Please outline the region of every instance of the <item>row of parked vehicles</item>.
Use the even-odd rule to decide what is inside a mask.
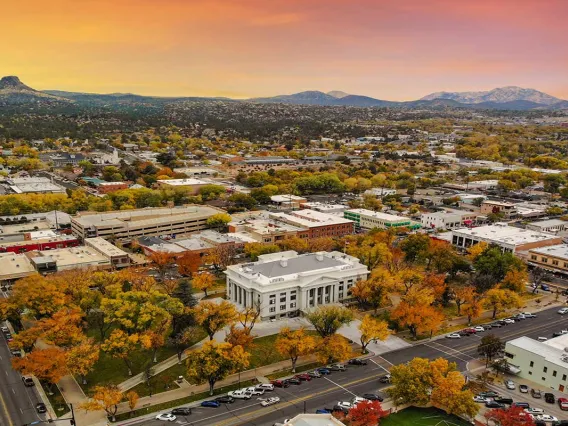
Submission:
[[[560,420],[556,417],[552,415],[546,414],[544,409],[535,407],[528,402],[514,402],[511,397],[501,395],[495,391],[488,391],[480,393],[474,397],[474,402],[483,403],[487,408],[496,409],[505,409],[509,406],[522,408],[528,418],[535,420],[537,426],[544,426],[551,422],[554,425],[568,426],[568,421]],[[531,396],[536,399],[541,399],[550,404],[557,402],[561,410],[568,411],[568,399],[564,398],[555,398],[554,394],[550,393],[546,393],[542,394],[540,390],[532,388],[530,391]],[[516,390],[516,385],[511,379],[504,382],[506,389],[512,390]],[[526,385],[519,385],[519,392],[529,394],[529,387]]]
[[[538,317],[536,315],[529,312],[523,312],[525,313],[520,313],[512,317],[494,321],[494,322],[473,327],[466,328],[457,332],[446,335],[446,338],[454,339],[458,339],[462,337],[468,336],[479,333],[489,330],[493,328],[499,328],[522,321],[526,319],[534,318]]]
[[[200,407],[217,408],[224,404],[230,404],[239,399],[244,400],[249,400],[255,397],[262,397],[265,393],[274,391],[277,387],[282,388],[286,388],[292,385],[301,385],[301,384],[323,376],[332,374],[332,372],[344,372],[348,368],[343,364],[334,364],[324,367],[318,368],[312,371],[297,374],[291,378],[273,380],[269,383],[262,383],[255,386],[248,387],[228,392],[227,395],[220,396],[214,399],[202,401]],[[157,415],[155,419],[166,421],[175,421],[178,415],[189,415],[192,411],[192,407],[180,407],[172,410],[170,413],[162,413]],[[280,402],[280,398],[276,396],[265,398],[258,398],[261,406],[268,406],[276,404]],[[362,359],[350,359],[347,364],[354,365],[367,365],[367,361]],[[367,396],[372,397],[369,393]],[[378,400],[382,401],[382,398]]]

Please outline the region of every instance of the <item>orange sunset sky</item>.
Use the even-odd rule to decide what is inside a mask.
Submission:
[[[1,5],[0,46],[0,69],[2,75],[16,75],[33,88],[105,93],[122,92],[166,96],[225,96],[241,98],[291,93],[307,90],[338,90],[392,100],[416,99],[434,91],[487,90],[498,86],[515,85],[534,88],[568,100],[568,0],[184,0],[7,0]]]

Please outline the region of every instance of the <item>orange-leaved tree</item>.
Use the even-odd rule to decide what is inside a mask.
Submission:
[[[116,421],[115,417],[118,409],[118,405],[122,400],[124,395],[117,385],[108,385],[106,386],[98,386],[94,387],[94,393],[92,397],[89,401],[82,403],[79,407],[84,409],[87,411],[95,411],[104,410],[108,416],[112,417],[112,421]]]
[[[202,273],[195,275],[192,282],[193,287],[198,289],[204,292],[207,298],[207,291],[213,288],[215,281],[215,277],[211,274],[207,272],[202,272]]]
[[[80,376],[83,384],[87,384],[86,377],[92,370],[99,358],[100,352],[100,346],[94,343],[93,339],[86,339],[77,345],[70,348],[67,352],[67,366],[70,372]]]
[[[305,329],[301,328],[297,330],[292,330],[287,327],[281,328],[275,343],[275,348],[281,355],[290,358],[292,365],[292,372],[295,372],[296,364],[297,361],[300,356],[307,355],[311,353],[315,350],[316,344],[314,337],[307,334]]]
[[[44,349],[35,349],[22,358],[12,358],[12,364],[14,369],[25,375],[34,375],[41,381],[47,382],[50,388],[58,382],[64,376],[68,374],[67,361],[66,353],[61,349],[52,347]]]

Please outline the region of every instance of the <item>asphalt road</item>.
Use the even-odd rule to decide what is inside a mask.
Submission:
[[[35,406],[40,400],[35,387],[25,387],[21,379],[21,375],[12,368],[11,363],[11,355],[4,337],[0,332],[0,424],[3,426],[21,426],[32,422],[46,419],[44,414],[37,414]]]
[[[442,357],[457,363],[460,370],[465,372],[467,363],[477,357],[477,349],[484,332],[459,339],[434,339],[406,348],[373,357],[367,366],[349,366],[347,372],[335,372],[328,376],[285,389],[277,389],[273,392],[266,392],[266,396],[280,396],[281,402],[270,407],[263,408],[258,400],[243,401],[239,400],[232,404],[226,404],[217,409],[196,407],[190,416],[179,416],[173,424],[182,425],[207,426],[211,425],[226,426],[246,425],[263,426],[270,426],[304,411],[312,413],[319,408],[331,407],[338,401],[349,400],[364,393],[380,393],[385,386],[377,381],[393,365],[407,362],[415,357],[424,357],[432,359]],[[507,341],[526,335],[533,338],[542,337],[551,338],[553,332],[568,328],[568,315],[562,316],[557,313],[558,307],[537,313],[537,318],[527,319],[517,323],[490,330],[484,334],[492,333]],[[136,423],[146,426],[162,426],[168,423],[152,419]]]

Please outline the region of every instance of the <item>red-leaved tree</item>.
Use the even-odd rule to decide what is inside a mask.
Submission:
[[[520,425],[527,426],[535,426],[535,423],[532,417],[524,411],[522,407],[513,406],[505,410],[501,409],[493,409],[486,412],[484,416],[488,420],[490,420],[497,424],[501,426],[516,426]]]
[[[346,416],[341,413],[339,414],[340,418],[339,419],[347,425],[352,426],[376,426],[380,424],[380,419],[387,416],[388,412],[383,410],[380,401],[362,401],[349,410]]]

